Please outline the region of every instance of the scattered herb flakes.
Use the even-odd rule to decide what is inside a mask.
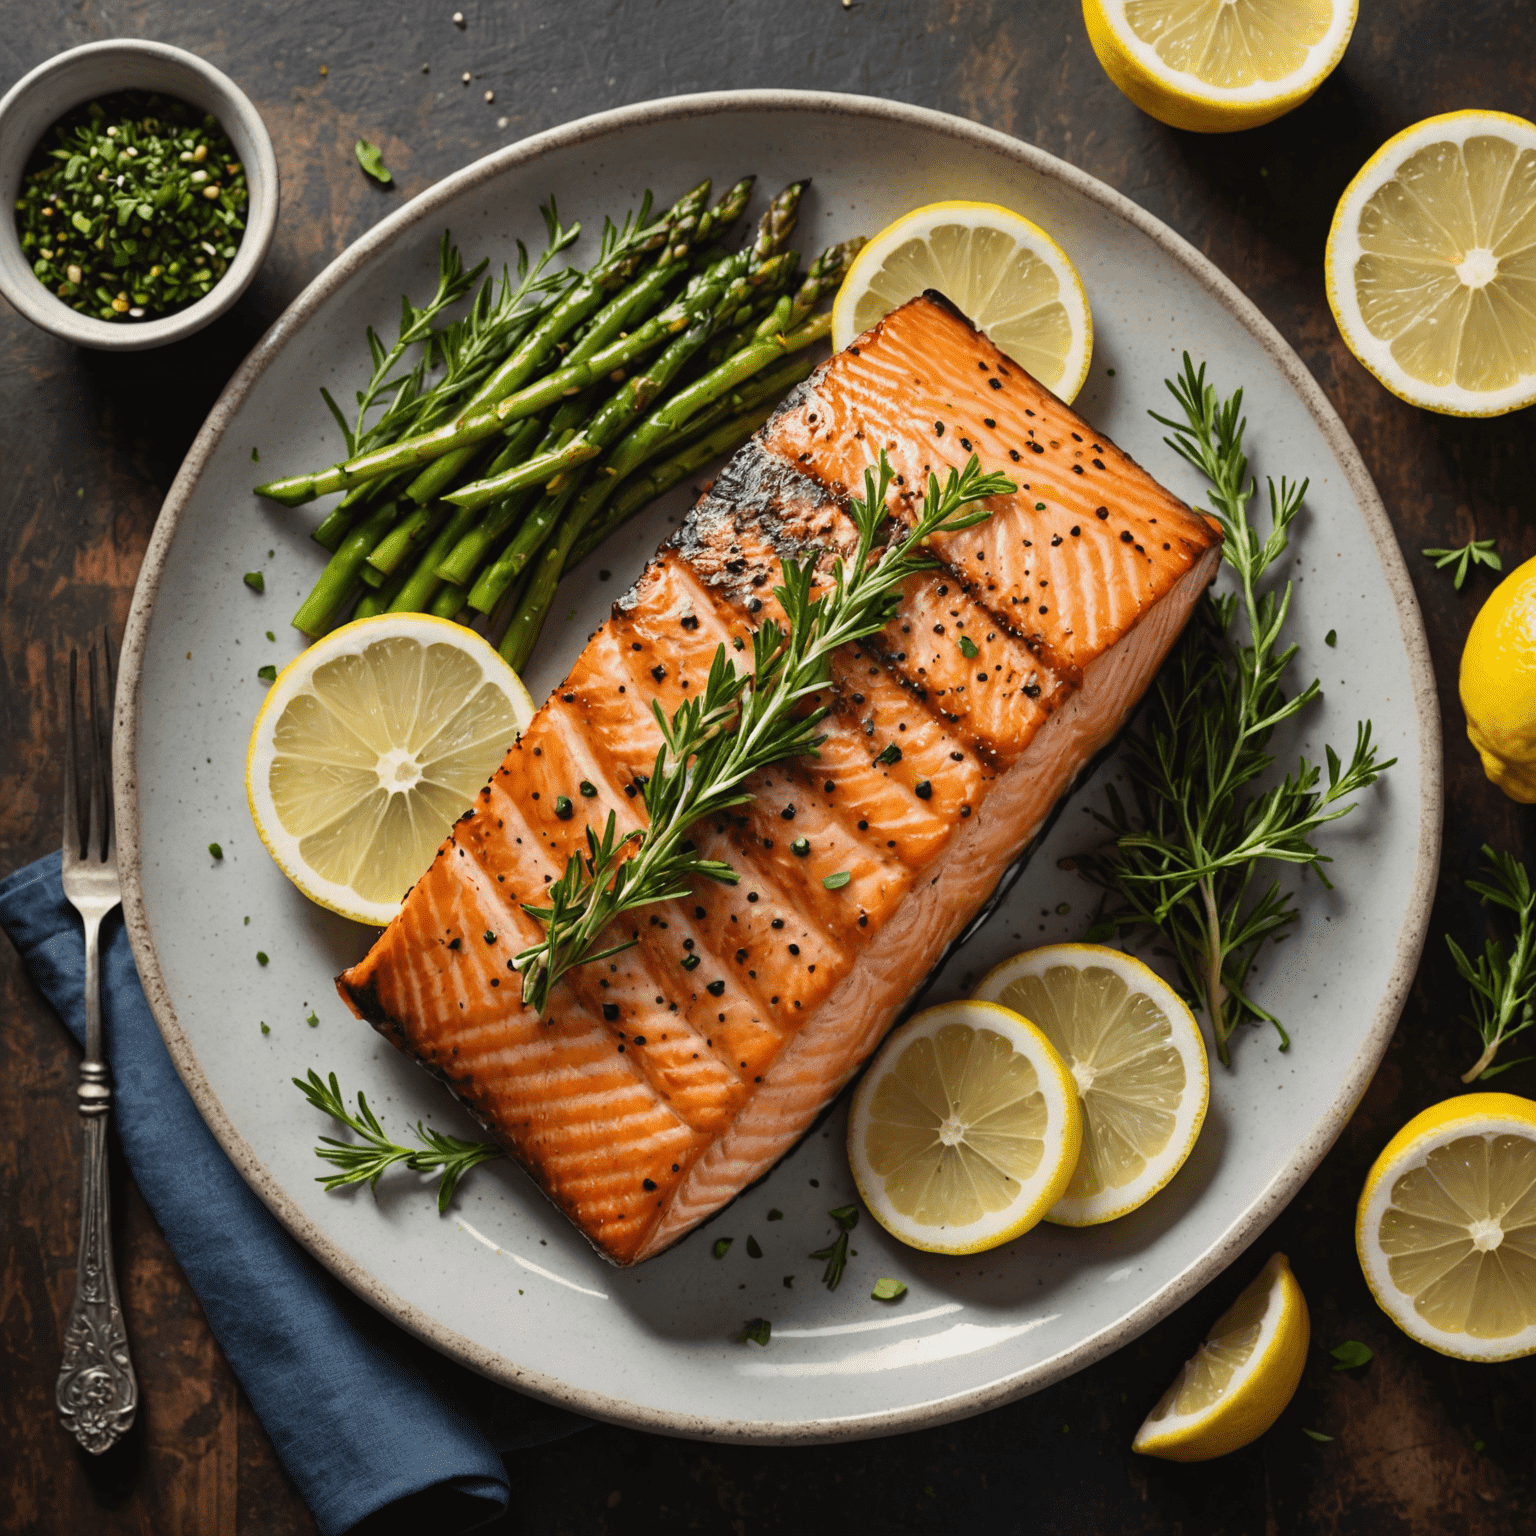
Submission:
[[[266,664],[257,669],[257,679],[270,683],[275,681],[277,677],[277,670],[274,664]]]
[[[259,571],[252,571],[244,574],[243,581],[248,588],[259,594],[264,593],[264,574]]]
[[[253,446],[251,453],[252,462],[259,462],[259,452],[258,448]]]
[[[737,1343],[752,1342],[764,1347],[769,1343],[772,1325],[768,1319],[755,1318],[748,1321],[737,1336]]]
[[[718,1260],[723,1258],[729,1250],[734,1240],[728,1237],[716,1239],[712,1247],[713,1257]]]
[[[746,1250],[749,1256],[754,1259],[759,1259],[763,1257],[763,1252],[754,1235],[749,1235],[746,1241]]]
[[[1471,540],[1467,545],[1452,549],[1423,549],[1422,555],[1433,560],[1438,570],[1454,565],[1453,584],[1455,590],[1460,590],[1469,571],[1474,565],[1483,564],[1495,571],[1502,571],[1502,559],[1496,551],[1496,539]]]
[[[358,163],[366,174],[382,185],[387,186],[392,184],[393,179],[392,174],[384,164],[380,148],[366,139],[359,138],[355,145],[355,153]]]
[[[1336,647],[1337,641],[1337,633],[1335,629],[1330,629],[1325,637],[1325,644],[1331,648]]]
[[[1321,1443],[1332,1443],[1335,1437],[1314,1429],[1308,1428],[1303,1428],[1303,1433],[1312,1440]]]
[[[261,1033],[265,1036],[271,1033],[270,1027],[264,1021],[260,1021],[260,1027]]]
[[[243,919],[243,926],[249,926],[250,920],[249,916],[245,916]]]
[[[979,654],[979,649],[975,642],[968,636],[962,635],[959,640],[959,644],[962,655],[968,659],[973,658]]]
[[[792,1288],[795,1276],[791,1275],[784,1275],[782,1279],[783,1286],[787,1289]]]
[[[890,765],[900,761],[902,756],[901,748],[896,743],[889,743],[875,759],[878,764]]]
[[[894,1300],[905,1294],[907,1290],[905,1283],[893,1278],[881,1278],[876,1281],[871,1293],[871,1298],[879,1301]]]
[[[208,851],[211,857],[215,860],[222,860],[223,856],[223,851],[221,845],[215,841],[208,844]]]
[[[1361,1341],[1349,1340],[1329,1351],[1335,1363],[1334,1371],[1342,1371],[1365,1366],[1373,1357],[1373,1351]]]
[[[269,642],[275,641],[275,633],[271,630],[269,630],[264,633]]]
[[[851,872],[844,870],[827,875],[822,881],[824,888],[830,891],[840,889],[847,886],[851,880]]]
[[[830,1210],[829,1214],[841,1229],[832,1245],[809,1254],[811,1258],[826,1261],[822,1277],[829,1290],[835,1290],[842,1279],[849,1254],[849,1233],[857,1224],[860,1210],[855,1204]]]
[[[783,1219],[783,1212],[776,1208],[768,1210],[766,1218],[769,1221],[778,1221]]]
[[[255,953],[258,964],[264,966],[269,963],[269,956],[264,952],[259,950]]]
[[[1070,904],[1066,902],[1062,902],[1057,905],[1056,911],[1058,915],[1069,915],[1071,910]]]
[[[316,1012],[311,1010],[306,1017],[306,1023],[312,1028],[318,1027],[320,1021]]]

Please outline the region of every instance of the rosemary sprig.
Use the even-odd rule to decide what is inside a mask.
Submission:
[[[1459,592],[1471,566],[1479,564],[1484,565],[1497,572],[1502,572],[1502,559],[1496,551],[1496,539],[1473,540],[1461,547],[1452,549],[1423,549],[1420,554],[1434,560],[1437,570],[1454,564],[1453,586]]]
[[[1268,481],[1271,529],[1262,539],[1248,519],[1247,504],[1258,487],[1247,471],[1241,389],[1223,403],[1185,353],[1183,375],[1167,382],[1183,418],[1153,416],[1172,431],[1166,442],[1210,480],[1209,498],[1225,537],[1223,557],[1237,578],[1237,592],[1209,594],[1153,686],[1144,725],[1130,737],[1126,757],[1142,814],[1134,823],[1111,785],[1111,816],[1098,818],[1115,836],[1108,848],[1081,861],[1086,873],[1119,900],[1099,930],[1154,929],[1172,946],[1187,986],[1209,1016],[1220,1059],[1229,1063],[1229,1040],[1240,1023],[1263,1020],[1275,1025],[1285,1050],[1290,1040],[1280,1022],[1246,993],[1247,975],[1263,942],[1280,938],[1300,915],[1277,879],[1251,895],[1258,866],[1270,860],[1313,869],[1326,886],[1326,857],[1310,841],[1318,829],[1353,809],[1347,801],[1396,761],[1378,762],[1369,721],[1359,724],[1348,766],[1327,746],[1327,787],[1318,767],[1301,758],[1280,784],[1260,793],[1250,788],[1276,761],[1266,748],[1275,729],[1319,697],[1316,679],[1288,698],[1281,681],[1298,647],[1280,643],[1291,600],[1291,586],[1261,591],[1260,583],[1288,545],[1288,530],[1301,508],[1308,482]],[[1240,611],[1246,635],[1232,634]]]
[[[417,1124],[418,1148],[401,1145],[388,1137],[360,1090],[356,1116],[348,1110],[334,1072],[327,1083],[311,1068],[306,1079],[291,1079],[313,1106],[352,1130],[362,1141],[354,1143],[323,1136],[315,1154],[341,1171],[317,1178],[327,1190],[366,1182],[372,1188],[389,1168],[398,1164],[417,1172],[439,1173],[437,1205],[440,1213],[445,1212],[460,1179],[473,1167],[503,1155],[502,1149],[494,1143],[466,1141]]]
[[[1469,984],[1473,1015],[1464,1020],[1480,1033],[1484,1046],[1482,1054],[1461,1079],[1465,1083],[1494,1076],[1533,1057],[1491,1065],[1501,1044],[1536,1024],[1536,899],[1525,866],[1511,855],[1484,845],[1481,851],[1488,862],[1488,880],[1467,880],[1467,887],[1484,901],[1516,913],[1517,931],[1513,949],[1506,958],[1503,944],[1497,939],[1486,939],[1483,953],[1473,962],[1448,933],[1445,939],[1460,976]]]
[[[516,956],[525,1004],[543,1013],[552,987],[569,969],[631,948],[634,936],[598,951],[598,937],[613,923],[638,907],[687,896],[696,876],[734,884],[739,877],[729,864],[702,858],[686,835],[695,822],[751,800],[741,785],[756,770],[789,757],[817,752],[825,707],[802,710],[803,701],[829,684],[831,656],[838,648],[877,633],[889,622],[899,603],[899,588],[908,577],[936,563],[922,550],[930,536],[971,528],[992,514],[980,501],[1015,490],[1014,482],[999,473],[983,474],[974,454],[962,472],[952,470],[943,485],[931,474],[918,517],[875,558],[876,541],[887,519],[886,497],[895,474],[882,451],[877,470],[866,470],[864,499],[849,502],[858,537],[852,557],[835,559],[831,588],[812,599],[816,557],[782,560],[782,584],[773,588],[789,627],[767,620],[752,635],[752,670],[738,673],[724,645],[717,648],[704,690],[681,704],[669,721],[655,700],[651,704],[663,738],[643,793],[648,826],[619,837],[612,811],[602,831],[587,827],[587,854],[573,853],[562,876],[547,890],[548,905],[523,904],[547,929],[543,939]]]
[[[830,1210],[829,1214],[838,1225],[839,1232],[832,1244],[809,1255],[813,1259],[824,1260],[823,1283],[831,1290],[835,1290],[843,1277],[848,1257],[850,1233],[858,1223],[859,1209],[855,1204]]]

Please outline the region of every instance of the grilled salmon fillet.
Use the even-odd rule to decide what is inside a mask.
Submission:
[[[370,953],[337,981],[344,1001],[446,1084],[607,1258],[627,1265],[662,1251],[772,1167],[843,1087],[1090,758],[1110,740],[1140,697],[1219,564],[1220,534],[1000,352],[938,294],[909,302],[819,369],[731,462],[598,631],[451,835]],[[896,472],[892,516],[909,519],[929,473],[963,466],[971,454],[1020,483],[982,525],[933,540],[940,566],[909,581],[898,616],[880,636],[836,655],[820,754],[781,764],[751,780],[752,803],[692,834],[704,855],[728,861],[742,876],[736,887],[702,881],[690,899],[658,905],[616,924],[604,943],[638,939],[626,953],[573,970],[553,991],[545,1019],[524,1008],[510,958],[541,934],[519,903],[534,902],[611,809],[622,831],[644,824],[639,786],[660,744],[651,698],[669,712],[704,683],[714,651],[779,611],[772,595],[781,556],[819,550],[824,566],[855,537],[845,506],[882,447]],[[823,878],[843,871],[849,883],[828,891]]]

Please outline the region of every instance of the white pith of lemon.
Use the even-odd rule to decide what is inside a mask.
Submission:
[[[1120,951],[1093,944],[1059,944],[1021,953],[997,966],[980,982],[975,997],[1000,1004],[1027,1018],[1044,1033],[1074,1079],[1084,1110],[1083,1151],[1064,1196],[1046,1214],[1046,1221],[1081,1227],[1111,1220],[1139,1207],[1167,1184],[1188,1157],[1203,1124],[1210,1092],[1205,1046],[1194,1018],[1173,989],[1145,965]]]
[[[1081,1148],[1081,1114],[1072,1080],[1040,1031],[997,1005],[961,1000],[926,1010],[888,1037],[853,1095],[848,1134],[849,1161],[862,1200],[878,1222],[902,1242],[930,1252],[964,1255],[1000,1246],[1032,1228],[1065,1188]]]
[[[1338,201],[1325,255],[1326,290],[1339,330],[1351,351],[1389,390],[1410,403],[1442,413],[1479,416],[1501,414],[1536,403],[1536,124],[1498,111],[1460,111],[1424,120],[1393,137],[1367,161]]]
[[[1357,1211],[1356,1243],[1365,1278],[1379,1306],[1412,1338],[1444,1354],[1477,1362],[1505,1360],[1536,1353],[1536,1102],[1506,1093],[1473,1093],[1452,1098],[1417,1115],[1387,1145],[1367,1176]]]
[[[1248,1445],[1271,1426],[1290,1401],[1301,1378],[1310,1339],[1310,1319],[1304,1297],[1284,1255],[1277,1252],[1219,1320],[1140,1427],[1131,1447],[1137,1452],[1175,1461],[1205,1461]]]
[[[356,921],[383,926],[397,914],[404,893],[426,869],[455,819],[471,804],[535,711],[521,681],[487,642],[468,628],[428,615],[400,613],[357,620],[324,636],[288,666],[272,684],[254,725],[247,757],[246,784],[249,809],[263,842],[283,872],[313,901]]]
[[[1092,319],[1085,292],[1075,268],[1056,240],[1025,217],[995,204],[953,201],[916,208],[882,230],[859,252],[840,289],[833,310],[832,346],[840,352],[892,310],[931,288],[945,294],[999,349],[1068,404],[1086,381],[1093,345]]]
[[[1241,130],[1269,122],[1305,102],[1335,68],[1346,49],[1356,18],[1357,0],[1084,0],[1083,9],[1091,46],[1115,85],[1141,109],[1171,126],[1189,131],[1213,133]]]

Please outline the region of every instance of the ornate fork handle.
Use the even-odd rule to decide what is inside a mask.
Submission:
[[[138,1386],[131,1362],[112,1261],[106,1131],[113,1097],[105,1062],[89,1053],[79,1069],[78,1105],[84,1124],[83,1186],[76,1291],[65,1332],[63,1360],[56,1388],[56,1406],[62,1423],[87,1451],[100,1455],[132,1426],[138,1404]],[[99,919],[85,921],[87,1044],[101,1041],[98,954]]]

